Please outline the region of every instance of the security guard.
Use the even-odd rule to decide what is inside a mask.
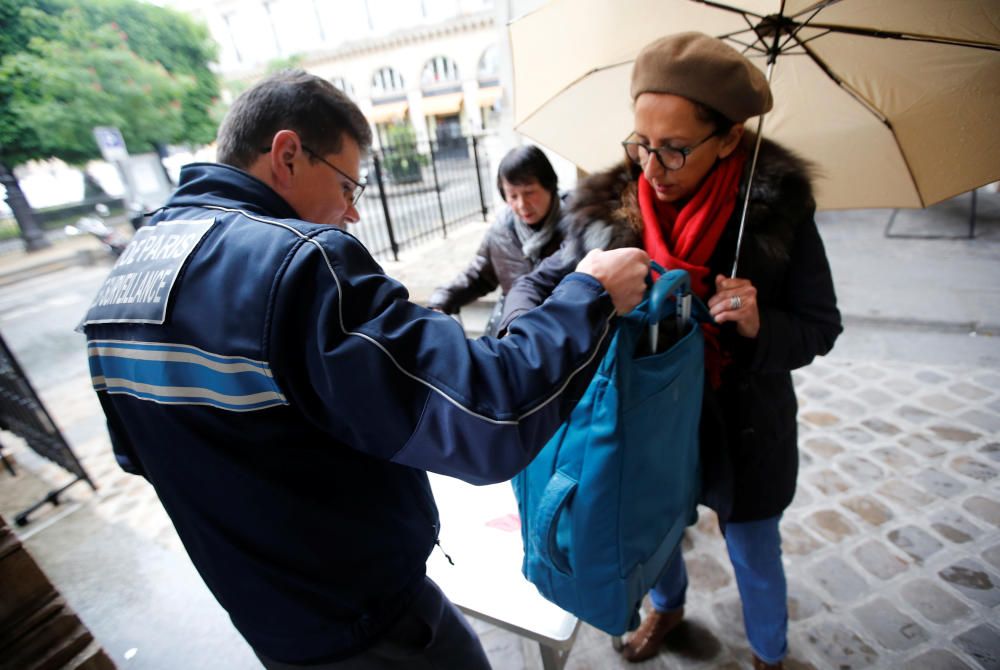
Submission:
[[[606,343],[613,314],[629,310],[640,300],[649,257],[635,249],[589,255],[544,306],[518,320],[505,339],[468,341],[453,319],[415,305],[344,226],[359,219],[355,205],[364,187],[359,165],[372,137],[359,108],[330,83],[301,71],[285,71],[256,84],[237,99],[218,132],[218,164],[188,164],[174,196],[136,236],[99,291],[85,318],[91,372],[120,465],[152,482],[195,566],[267,668],[484,668],[489,664],[470,626],[423,572],[438,533],[438,518],[425,470],[484,484],[509,479],[532,459],[581,395]]]

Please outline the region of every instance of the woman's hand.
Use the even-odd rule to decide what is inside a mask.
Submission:
[[[710,299],[708,303],[709,310],[717,323],[732,322],[736,324],[737,333],[744,337],[752,339],[757,337],[760,327],[760,319],[757,300],[757,290],[749,280],[740,278],[728,278],[723,275],[716,275],[716,292]]]

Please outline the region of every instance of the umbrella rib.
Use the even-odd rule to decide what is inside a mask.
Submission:
[[[830,34],[830,31],[825,31],[811,37],[805,38],[799,38],[799,43],[803,45],[822,37]]]
[[[746,17],[747,15],[752,16],[758,19],[763,19],[764,16],[756,13],[734,7],[711,0],[690,0],[693,2],[710,6],[723,11],[727,11],[733,13],[738,13]]]
[[[766,55],[767,51],[761,48],[754,43],[748,44],[740,40],[728,36],[726,37],[720,37],[720,39],[725,39],[733,43],[743,47],[742,53],[746,55],[746,52],[751,51]]]
[[[798,39],[798,35],[803,28],[807,27],[816,16],[824,9],[837,0],[831,0],[816,7],[812,14],[803,22],[796,23],[794,30],[790,32],[785,40],[777,49],[779,53],[783,52],[788,44],[793,41],[802,42]]]
[[[810,7],[805,8],[793,15],[789,15],[789,18],[794,18],[813,11],[813,17],[821,11],[834,4],[837,4],[843,0],[823,0]],[[808,22],[812,17],[805,22]]]
[[[858,92],[836,75],[826,63],[813,51],[799,40],[800,45],[814,62],[827,76],[852,97],[881,122],[889,131],[897,147],[899,154],[905,165],[915,192],[920,200],[922,207],[926,206],[918,185],[915,181],[912,168],[906,155],[902,148],[894,131],[891,121]]]
[[[882,123],[891,129],[891,125],[887,117],[881,113],[878,109],[863,96],[846,82],[834,73],[830,67],[812,50],[804,43],[796,38],[798,44],[821,70],[835,83],[841,88],[847,92],[861,104]]]
[[[883,39],[892,39],[923,42],[984,49],[994,51],[1000,51],[1000,44],[996,44],[972,40],[966,40],[913,33],[909,33],[829,24],[813,24],[809,27],[823,29],[831,32],[868,37]]]
[[[797,34],[802,27],[801,25],[798,25],[793,31],[789,33],[785,40],[780,45],[776,45],[775,49],[778,54],[784,53],[788,44],[794,41],[798,42]]]
[[[744,47],[743,52],[753,51],[774,57],[785,52],[787,45],[797,39],[797,35],[804,27],[810,27],[810,23],[823,9],[841,0],[826,0],[795,15],[799,16],[811,10],[811,14],[804,22],[792,22],[795,28],[788,32],[783,42],[768,47],[763,35],[757,30],[760,24],[755,25],[749,20],[748,14],[762,20],[768,20],[752,13],[729,9],[731,11],[738,11],[748,26],[748,30],[735,31],[719,35],[720,39],[729,40]],[[734,37],[746,32],[751,33],[755,38],[750,44]],[[723,6],[704,0],[693,0],[718,8],[723,8]],[[780,10],[776,17],[784,17],[785,0],[782,0]]]
[[[754,41],[750,44],[745,44],[735,39],[731,40],[745,46],[744,53],[748,50],[752,50],[765,53],[767,48],[760,35],[756,32],[754,24],[750,20],[745,12],[741,12],[741,17],[746,23],[748,27],[748,31],[738,31],[722,37],[722,39],[730,39],[735,35],[750,31],[755,37]],[[761,46],[755,46],[759,44]]]
[[[736,32],[719,35],[718,39],[723,40],[727,40],[743,47],[743,53],[750,51],[754,51],[763,54],[768,52],[766,45],[762,41],[759,36],[752,42],[748,43],[734,36],[740,35],[748,31],[736,31]]]
[[[742,53],[745,54],[749,51],[752,51],[762,55],[767,55],[768,51],[752,44],[748,44],[742,40],[736,39],[731,36],[720,36],[720,39],[724,39],[737,46],[743,47]],[[784,50],[780,52],[780,56],[784,57],[795,56],[809,56],[806,52],[802,51],[796,52],[789,50]]]
[[[588,77],[600,71],[621,66],[634,61],[629,60],[590,69],[579,77],[566,85],[554,94],[547,98],[546,102],[550,101],[556,98],[560,95]],[[519,122],[515,124],[515,129],[518,129],[539,113],[544,105],[538,107]]]

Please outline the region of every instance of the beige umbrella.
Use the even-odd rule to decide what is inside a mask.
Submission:
[[[605,169],[622,158],[620,143],[632,130],[629,80],[633,60],[642,46],[665,34],[695,29],[724,39],[765,70],[772,62],[771,85],[776,105],[763,121],[763,134],[795,150],[818,165],[816,192],[820,208],[925,207],[1000,178],[1000,2],[994,0],[635,0],[556,0],[510,24],[514,82],[515,126],[521,133],[553,150],[589,172]]]

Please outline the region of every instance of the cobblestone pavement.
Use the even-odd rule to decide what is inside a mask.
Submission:
[[[943,669],[1000,667],[1000,530],[1000,370],[868,361],[820,361],[794,375],[800,400],[801,468],[797,494],[782,523],[784,559],[789,580],[790,612],[789,668],[880,668]],[[634,667],[667,668],[747,668],[750,654],[744,635],[738,593],[714,514],[702,507],[698,524],[688,530],[684,543],[690,581],[686,619],[658,657]],[[608,635],[584,625],[565,668],[580,669],[630,668],[612,648]],[[501,631],[486,628],[482,636],[498,668],[533,667],[536,651]]]

